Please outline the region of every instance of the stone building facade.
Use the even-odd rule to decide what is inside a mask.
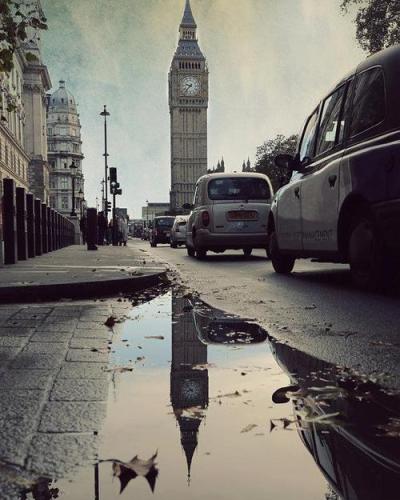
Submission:
[[[58,89],[53,94],[49,96],[47,118],[47,131],[50,180],[50,206],[68,217],[72,211],[72,197],[73,177],[75,186],[75,211],[78,217],[82,213],[84,196],[84,179],[82,171],[82,161],[84,157],[82,153],[81,128],[79,116],[74,96],[68,91],[63,80],[60,80]]]
[[[207,121],[208,99],[208,70],[206,60],[199,47],[197,37],[197,27],[191,9],[190,0],[186,0],[185,10],[179,31],[180,35],[178,46],[172,61],[169,76],[169,98],[171,141],[171,175],[170,208],[173,213],[180,213],[184,203],[192,203],[196,183],[199,177],[207,173]]]
[[[164,215],[169,212],[170,205],[169,203],[159,202],[149,202],[147,205],[142,207],[142,216],[143,220],[150,221],[151,221],[157,216]]]
[[[0,73],[0,191],[2,188],[2,181],[5,177],[13,179],[18,187],[23,187],[27,190],[29,189],[28,172],[30,159],[25,150],[24,139],[24,130],[26,122],[26,117],[23,100],[23,89],[24,69],[26,62],[23,51],[18,50],[14,56],[14,69],[8,74]]]
[[[47,153],[47,136],[46,123],[47,101],[47,93],[51,87],[50,77],[46,66],[43,64],[40,49],[39,42],[32,41],[25,45],[25,53],[28,52],[34,55],[36,59],[31,61],[25,66],[23,88],[23,98],[26,116],[25,129],[25,149],[30,159],[28,175],[29,185],[30,190],[36,198],[40,198],[44,203],[49,204],[50,193],[49,192],[49,169]]]
[[[39,33],[33,28],[29,28],[27,40],[20,43],[13,56],[14,69],[8,74],[0,73],[0,181],[4,178],[12,178],[18,186],[22,187],[31,192],[45,203],[49,203],[49,180],[47,156],[46,109],[47,105],[46,94],[51,87],[51,83],[48,71],[42,60]],[[36,8],[41,9],[40,1],[36,0]]]

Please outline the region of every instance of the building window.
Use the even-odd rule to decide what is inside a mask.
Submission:
[[[51,136],[52,134],[52,129],[50,128],[48,128],[48,136]]]
[[[68,177],[63,176],[62,178],[61,176],[60,183],[61,189],[67,189],[69,188],[68,183]]]
[[[67,196],[63,196],[61,199],[61,208],[65,210],[69,209],[68,208],[68,198]]]

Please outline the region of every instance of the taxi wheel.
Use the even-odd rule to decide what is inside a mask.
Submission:
[[[170,245],[172,249],[173,248],[176,249],[177,247],[177,243],[171,241]]]
[[[290,274],[293,269],[295,262],[295,258],[281,253],[278,244],[276,234],[274,231],[270,236],[269,243],[269,255],[271,259],[273,267],[276,272],[280,274]]]
[[[206,257],[207,253],[207,250],[203,249],[196,248],[196,255],[197,259],[202,260]]]
[[[188,256],[193,257],[195,257],[195,251],[193,247],[191,247],[187,246],[186,249],[187,247],[187,252]]]
[[[243,251],[244,256],[247,257],[251,256],[252,252],[252,248],[244,248]]]
[[[368,217],[359,217],[353,223],[353,228],[350,236],[348,248],[348,258],[353,282],[357,288],[373,291],[389,287],[392,283],[393,278],[391,258],[385,254],[382,242],[377,233],[373,220]]]

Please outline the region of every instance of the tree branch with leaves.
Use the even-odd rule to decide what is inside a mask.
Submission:
[[[356,7],[357,11],[356,16],[354,21],[356,26],[356,38],[361,48],[370,54],[372,54],[395,44],[400,43],[400,0],[341,0],[341,9],[346,15],[350,12],[352,7]]]
[[[29,33],[47,29],[47,21],[37,0],[18,0],[0,0],[0,73],[9,73],[14,67],[13,57],[15,52],[19,46],[29,41]],[[28,52],[25,55],[28,61],[36,57]]]
[[[286,154],[295,155],[297,145],[298,137],[296,134],[287,137],[279,133],[275,138],[266,140],[262,145],[258,147],[256,152],[255,171],[267,175],[273,184],[274,192],[289,181],[291,172],[283,170],[275,165],[275,157],[280,154]]]

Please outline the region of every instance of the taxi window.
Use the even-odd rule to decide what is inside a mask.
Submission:
[[[174,222],[174,218],[159,218],[161,219],[156,219],[156,225],[160,227],[172,227],[172,226]]]
[[[386,110],[385,95],[385,86],[382,68],[373,68],[362,73],[357,77],[355,87],[353,103],[352,116],[350,128],[350,136],[352,137],[378,124],[384,119]]]
[[[271,195],[268,183],[263,178],[237,177],[225,177],[223,178],[211,180],[208,185],[208,195],[211,200],[263,200],[270,199]]]
[[[345,90],[345,84],[328,97],[324,101],[321,115],[316,154],[321,154],[330,149],[335,145],[339,124],[340,117]]]
[[[318,107],[312,115],[311,115],[306,124],[304,130],[300,147],[300,163],[308,160],[312,160],[314,154],[314,150],[316,135],[317,127]]]

